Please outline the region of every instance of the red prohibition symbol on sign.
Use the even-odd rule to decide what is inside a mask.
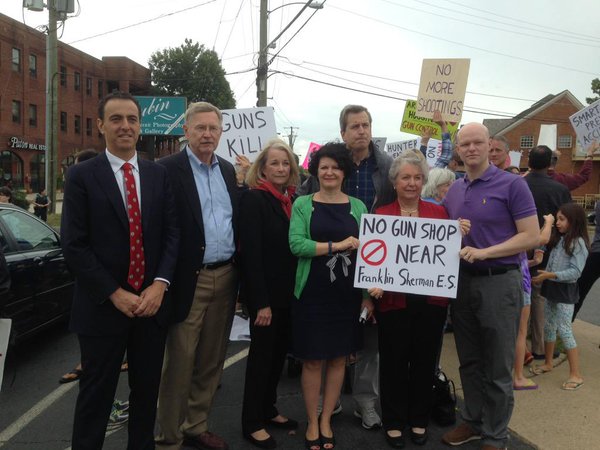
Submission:
[[[385,259],[387,255],[387,249],[386,245],[384,241],[379,239],[374,239],[365,243],[362,247],[361,252],[361,256],[365,263],[372,266],[377,266],[381,264]]]

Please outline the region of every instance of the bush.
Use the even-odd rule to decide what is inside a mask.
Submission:
[[[26,198],[26,192],[23,190],[13,190],[12,193],[12,203],[26,210],[29,210],[29,202]]]

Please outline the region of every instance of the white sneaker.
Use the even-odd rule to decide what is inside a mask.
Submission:
[[[381,419],[376,411],[373,407],[368,407],[366,408],[361,408],[354,411],[354,416],[362,420],[362,426],[366,429],[370,429],[382,427],[382,423]]]
[[[336,415],[342,412],[342,406],[340,401],[338,398],[338,402],[337,400],[334,410],[332,412],[332,416]],[[322,403],[319,403],[318,407],[317,408],[317,413],[319,416],[322,412]]]

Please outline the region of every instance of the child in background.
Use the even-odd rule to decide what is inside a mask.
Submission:
[[[584,384],[579,368],[579,360],[576,342],[573,335],[571,320],[575,304],[579,299],[577,281],[581,274],[589,251],[589,240],[585,212],[582,207],[574,203],[568,203],[561,206],[557,213],[556,226],[548,246],[551,251],[546,270],[539,270],[537,276],[532,278],[533,283],[542,283],[542,295],[546,298],[544,335],[545,339],[545,363],[531,369],[534,374],[540,374],[551,371],[553,367],[553,355],[557,330],[564,344],[570,368],[569,378],[562,385],[563,390],[577,390]]]
[[[531,277],[529,267],[537,265],[541,263],[543,255],[543,250],[535,249],[533,259],[528,260],[526,252],[523,252],[521,256],[521,269],[523,276],[523,282],[524,300],[521,312],[515,352],[515,359],[513,379],[513,390],[534,390],[539,387],[532,379],[526,378],[523,372],[524,365],[530,363],[533,358],[532,353],[527,354],[526,341],[527,331],[531,305]],[[549,242],[551,235],[554,218],[553,214],[544,215],[544,224],[540,233],[540,239],[539,246],[544,246]]]

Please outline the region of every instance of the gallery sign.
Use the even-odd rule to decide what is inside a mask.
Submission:
[[[183,126],[185,113],[187,106],[187,102],[185,97],[164,97],[142,96],[134,96],[140,105],[142,113],[141,122],[141,135],[169,135],[180,136],[184,135]]]

